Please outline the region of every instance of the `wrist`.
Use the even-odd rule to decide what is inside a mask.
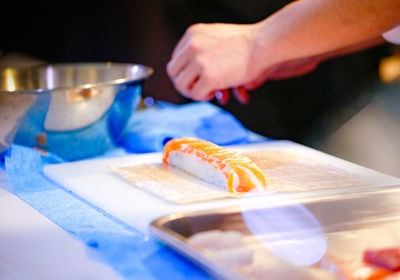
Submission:
[[[281,48],[279,42],[271,29],[268,21],[266,20],[253,24],[251,34],[252,40],[252,49],[250,55],[250,65],[254,72],[261,73],[273,65],[286,60],[285,52]]]

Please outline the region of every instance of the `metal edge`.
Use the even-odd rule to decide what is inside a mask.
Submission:
[[[144,68],[146,72],[142,75],[133,79],[131,78],[125,78],[113,80],[106,82],[88,84],[78,85],[80,86],[57,87],[50,89],[40,89],[26,90],[8,91],[0,90],[0,94],[10,94],[14,95],[31,93],[29,94],[39,94],[55,90],[64,90],[73,88],[76,89],[86,89],[106,86],[119,85],[125,85],[131,83],[141,83],[155,73],[153,68],[142,64],[129,63],[111,62],[80,62],[76,63],[46,63],[42,64],[32,67],[26,68],[27,69],[37,69],[46,67],[51,66],[57,66],[80,65],[117,65],[132,66],[136,65]],[[15,68],[8,68],[11,69],[17,69]],[[18,68],[21,69],[25,69],[25,68]]]
[[[211,257],[206,254],[205,251],[200,248],[196,248],[190,245],[186,242],[186,238],[174,232],[163,226],[159,227],[152,222],[150,225],[150,233],[158,238],[184,256],[190,259],[194,263],[198,265],[206,271],[211,275],[221,279],[238,280],[246,280],[246,278],[237,273],[231,271],[228,266],[219,263],[217,260],[213,262]]]
[[[246,210],[256,209],[261,206],[266,208],[280,206],[290,206],[290,205],[308,202],[323,201],[332,201],[344,198],[350,198],[373,193],[381,193],[388,192],[399,189],[400,185],[391,185],[377,188],[371,187],[366,187],[357,192],[343,192],[326,195],[322,197],[318,195],[312,196],[295,197],[286,199],[278,199],[272,204],[267,205],[263,204],[262,198],[265,198],[269,196],[249,198],[246,204]],[[176,233],[163,225],[168,222],[192,216],[203,216],[216,213],[223,214],[232,214],[238,212],[240,205],[231,205],[227,206],[223,206],[214,208],[199,210],[175,213],[170,214],[154,219],[149,225],[167,231],[171,234],[175,235],[179,238],[184,238],[183,236],[175,234]],[[255,202],[254,204],[250,204],[249,202]]]

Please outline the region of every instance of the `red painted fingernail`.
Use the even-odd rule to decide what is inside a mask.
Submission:
[[[216,91],[215,96],[219,104],[223,106],[227,104],[229,102],[230,96],[229,91],[226,89],[222,90]]]
[[[250,98],[250,97],[247,91],[243,86],[238,86],[240,87],[233,88],[232,92],[233,92],[234,97],[238,100],[239,103],[243,104],[247,104],[249,102]]]

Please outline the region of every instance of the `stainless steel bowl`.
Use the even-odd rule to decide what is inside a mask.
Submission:
[[[0,154],[5,152],[11,143],[40,148],[54,153],[67,160],[75,160],[99,155],[116,145],[120,140],[129,119],[139,104],[143,82],[154,72],[151,68],[137,64],[111,63],[76,63],[72,64],[61,64],[45,65],[33,68],[15,69],[10,68],[0,69]]]

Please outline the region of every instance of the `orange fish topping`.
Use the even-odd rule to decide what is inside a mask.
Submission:
[[[209,163],[214,168],[223,172],[227,180],[227,188],[231,193],[242,192],[247,192],[256,188],[264,190],[266,185],[264,175],[257,165],[249,158],[236,152],[228,150],[210,142],[190,137],[185,138],[175,139],[170,140],[165,146],[163,153],[163,163],[168,164],[169,155],[171,151],[180,151],[189,154],[193,154],[201,160]]]

